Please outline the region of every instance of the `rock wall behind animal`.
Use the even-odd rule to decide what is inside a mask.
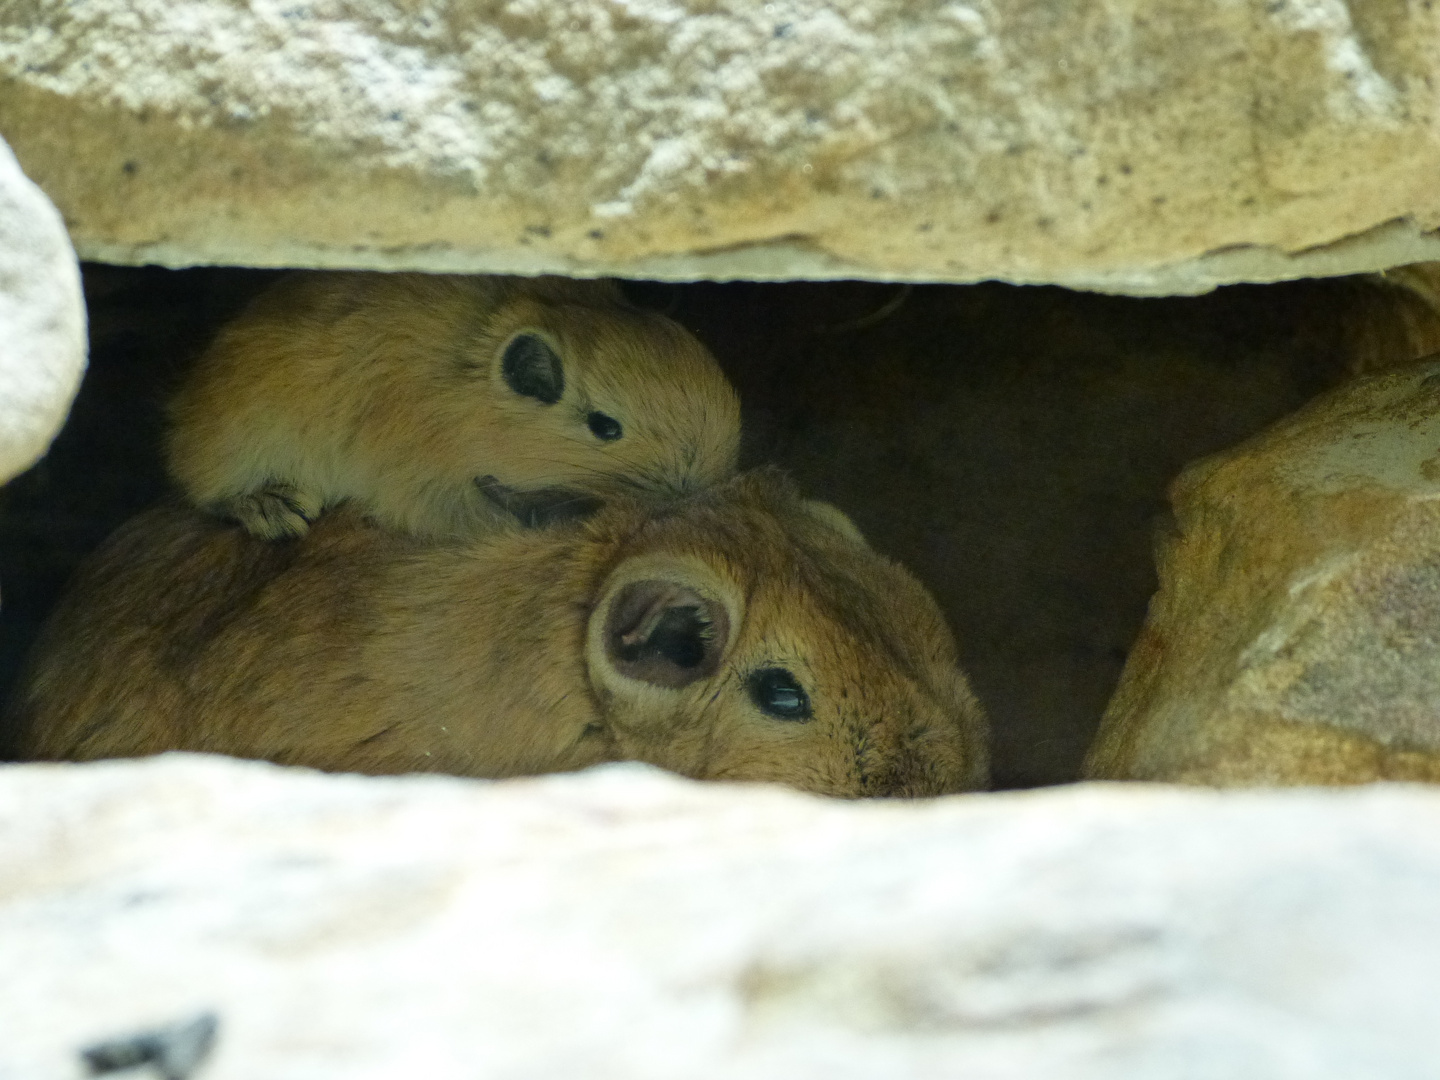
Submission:
[[[812,492],[849,511],[877,547],[910,565],[938,597],[959,637],[964,662],[995,722],[997,781],[1008,786],[1072,779],[1155,589],[1149,539],[1169,482],[1185,463],[1254,433],[1356,367],[1408,356],[1422,346],[1395,330],[1391,312],[1412,297],[1385,286],[1349,280],[1226,289],[1206,297],[1145,300],[1000,285],[916,287],[861,283],[684,285],[633,284],[631,294],[690,325],[711,346],[742,393],[748,461],[779,460]],[[74,564],[118,523],[166,490],[159,462],[160,407],[170,380],[223,320],[271,277],[264,271],[126,269],[90,265],[85,273],[92,329],[92,363],[71,421],[44,462],[4,489],[0,526],[5,678]]]

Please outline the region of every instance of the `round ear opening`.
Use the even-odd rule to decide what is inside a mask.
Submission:
[[[621,676],[669,689],[679,689],[716,673],[729,637],[729,618],[724,606],[684,585],[664,580],[638,580],[625,585],[610,606],[603,632],[606,659]]]
[[[533,398],[545,404],[555,404],[562,398],[565,381],[562,360],[550,344],[534,333],[522,332],[512,338],[503,351],[501,366],[504,380],[511,390],[522,396]]]

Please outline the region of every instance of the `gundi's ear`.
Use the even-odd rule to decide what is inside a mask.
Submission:
[[[729,638],[729,617],[722,605],[675,581],[649,579],[632,582],[622,587],[610,605],[603,629],[605,656],[613,670],[624,677],[668,689],[679,689],[716,673]]]
[[[524,397],[533,398],[545,404],[556,404],[563,395],[565,383],[564,369],[560,356],[547,341],[534,332],[522,331],[511,338],[503,350],[501,368],[504,380],[511,390]]]
[[[847,515],[832,504],[818,500],[805,499],[803,504],[807,512],[814,518],[829,526],[859,548],[869,550],[869,545],[859,529]]]

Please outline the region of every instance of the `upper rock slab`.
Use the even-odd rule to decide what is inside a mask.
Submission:
[[[1339,0],[1103,2],[852,0],[476,0],[11,0],[0,14],[0,133],[66,216],[81,257],[121,262],[287,264],[675,277],[1001,279],[1141,293],[1202,291],[1222,282],[1358,272],[1440,257],[1440,130],[1437,126],[1440,8],[1392,2],[1348,6]]]

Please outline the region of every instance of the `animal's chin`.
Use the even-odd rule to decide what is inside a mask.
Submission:
[[[603,501],[593,495],[562,487],[551,487],[532,490],[521,490],[502,483],[493,475],[475,478],[475,485],[490,502],[514,517],[525,527],[542,527],[583,518],[600,508]]]

